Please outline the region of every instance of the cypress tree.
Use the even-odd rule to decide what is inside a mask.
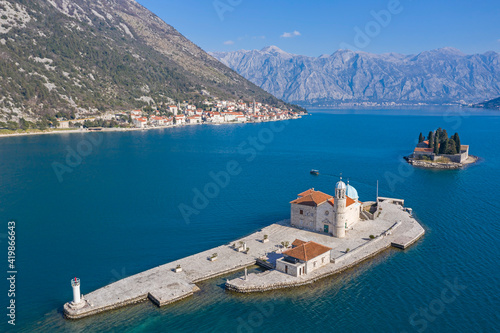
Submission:
[[[425,140],[424,139],[422,132],[420,132],[419,139],[419,141],[417,142],[421,143]]]
[[[438,139],[440,143],[441,140],[441,135],[442,129],[440,128],[438,128],[435,133],[435,135]]]
[[[434,137],[434,154],[437,155],[439,154],[439,143],[438,136],[437,133]]]
[[[457,154],[456,145],[455,141],[452,139],[451,138],[448,142],[448,144],[446,152],[448,154],[454,155]]]
[[[433,132],[431,131],[428,136],[429,148],[433,148],[434,147],[434,143]]]
[[[441,134],[442,136],[441,141],[442,139],[442,141],[450,139],[448,137],[448,135],[446,129],[444,129]]]
[[[457,153],[460,154],[461,152],[461,144],[460,139],[458,133],[455,133],[454,135],[454,139],[456,146]]]
[[[442,141],[439,149],[439,153],[440,155],[442,154],[446,154],[448,143],[448,139],[446,138],[443,142]]]

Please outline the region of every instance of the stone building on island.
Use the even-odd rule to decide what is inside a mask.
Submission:
[[[464,163],[468,159],[469,155],[469,145],[460,145],[460,151],[456,154],[436,154],[434,149],[429,146],[429,141],[427,140],[417,144],[413,152],[410,156],[411,159],[416,159],[418,160],[423,158],[424,156],[431,161],[436,161],[440,159],[445,158],[449,159],[452,163]],[[442,144],[438,144],[438,148],[439,146]]]
[[[276,269],[279,271],[296,277],[311,273],[313,271],[330,263],[331,257],[331,248],[312,241],[307,242],[297,239],[292,244],[292,249],[283,252],[283,257],[276,261]]]
[[[359,221],[360,217],[362,204],[359,200],[358,194],[355,188],[348,183],[346,185],[341,178],[335,187],[335,197],[317,190],[313,188],[299,194],[297,199],[291,201],[291,225],[298,228],[330,234],[335,237],[341,238],[345,237],[345,231]]]

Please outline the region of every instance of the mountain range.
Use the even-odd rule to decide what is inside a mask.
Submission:
[[[275,46],[270,46],[260,50],[246,50],[210,53],[216,58],[254,83],[277,97],[289,102],[304,105],[322,106],[355,103],[389,103],[406,104],[429,103],[476,103],[500,96],[500,54],[492,51],[481,54],[466,55],[454,48],[444,48],[423,52],[413,55],[406,55],[394,53],[376,54],[346,50],[339,50],[332,54],[312,57],[288,53]]]
[[[251,101],[255,100],[275,106],[288,105],[247,80],[212,57],[154,14],[133,0],[0,0],[0,119],[15,119],[23,116],[34,118],[58,112],[84,113],[135,108],[152,103],[170,103],[184,100],[198,103],[209,95],[226,99]]]

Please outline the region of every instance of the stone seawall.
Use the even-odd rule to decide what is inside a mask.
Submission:
[[[415,159],[411,157],[405,157],[405,160],[410,164],[416,167],[426,168],[433,169],[457,169],[462,168],[468,165],[476,163],[479,159],[477,156],[469,155],[468,159],[462,163],[451,162],[447,163],[440,163],[432,161],[428,161]]]

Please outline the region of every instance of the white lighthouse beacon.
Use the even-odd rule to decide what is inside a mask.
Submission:
[[[335,189],[335,195],[334,204],[336,221],[335,230],[335,237],[341,238],[345,238],[346,216],[346,184],[342,180],[341,176],[340,179],[337,183]]]
[[[73,305],[79,304],[81,302],[80,285],[80,279],[75,277],[75,278],[71,280],[71,284],[73,291]]]

